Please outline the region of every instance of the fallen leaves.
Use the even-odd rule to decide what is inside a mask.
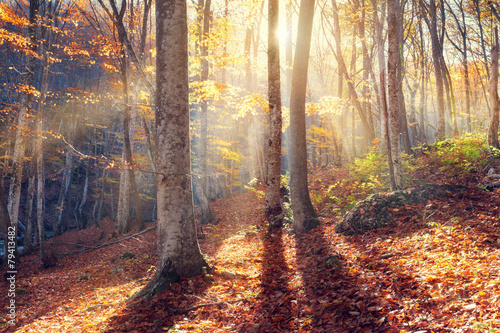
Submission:
[[[154,272],[156,244],[155,233],[151,231],[125,241],[61,259],[56,267],[44,271],[37,269],[36,256],[23,258],[19,271],[19,288],[27,292],[17,295],[19,306],[17,332],[146,332],[163,331],[220,332],[422,332],[500,330],[500,246],[497,242],[500,234],[500,223],[496,211],[500,204],[500,193],[469,192],[458,199],[445,199],[402,207],[394,211],[394,224],[356,236],[340,236],[333,231],[336,219],[326,200],[319,208],[321,227],[304,234],[294,235],[279,230],[268,234],[263,213],[263,202],[251,190],[242,194],[212,202],[212,209],[219,220],[217,225],[205,226],[206,239],[200,240],[200,246],[212,268],[203,275],[182,280],[163,293],[147,301],[127,303],[126,298],[145,285]],[[66,234],[58,241],[94,246],[113,238],[112,227],[103,221],[100,228]],[[332,174],[322,171],[314,177],[319,189],[337,182],[345,173]],[[349,186],[343,186],[344,196],[351,195]],[[64,251],[70,252],[78,249],[67,246]],[[465,210],[472,204],[475,210]],[[14,331],[4,325],[4,331]]]

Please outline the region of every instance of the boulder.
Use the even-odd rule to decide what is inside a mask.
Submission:
[[[467,190],[467,186],[453,185],[424,184],[416,187],[390,193],[379,193],[371,195],[364,200],[357,203],[355,207],[345,215],[342,221],[335,226],[335,232],[347,235],[359,234],[370,230],[387,226],[392,220],[392,214],[391,210],[407,204],[412,204],[425,202],[430,199],[442,198],[457,193]]]

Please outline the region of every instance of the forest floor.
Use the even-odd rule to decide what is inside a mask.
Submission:
[[[500,332],[500,193],[471,190],[457,196],[420,204],[408,205],[394,210],[394,222],[387,227],[356,236],[342,236],[332,231],[339,218],[333,202],[322,194],[332,185],[340,192],[339,182],[347,176],[347,170],[318,170],[310,175],[311,192],[322,223],[318,228],[307,233],[295,235],[284,230],[267,232],[263,209],[262,188],[212,202],[212,209],[219,221],[217,225],[204,227],[205,238],[200,240],[200,247],[212,269],[207,274],[183,280],[164,293],[144,301],[127,302],[127,298],[144,285],[155,272],[156,256],[156,231],[152,230],[129,239],[96,249],[60,244],[52,245],[59,255],[66,253],[53,268],[43,270],[36,254],[22,258],[17,277],[17,325],[8,327],[6,314],[1,313],[0,330],[8,332],[368,332]],[[119,239],[113,232],[113,221],[106,219],[99,224],[81,231],[72,231],[52,241],[92,246]],[[439,170],[424,166],[415,171],[413,179],[439,183],[450,182]],[[344,196],[356,196],[352,184],[343,187]],[[469,185],[472,189],[484,175],[479,173]],[[6,310],[8,297],[1,296],[0,306]],[[1,283],[0,294],[7,295],[6,284]],[[89,250],[82,253],[71,252]]]

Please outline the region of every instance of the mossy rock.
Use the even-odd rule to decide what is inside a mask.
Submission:
[[[363,201],[357,203],[354,208],[345,215],[342,221],[335,226],[335,232],[347,235],[359,234],[374,229],[383,227],[389,225],[392,221],[392,214],[390,209],[394,209],[407,204],[412,204],[425,202],[430,199],[447,197],[455,193],[461,192],[467,189],[465,186],[453,185],[424,184],[416,187],[401,191],[397,191],[390,193],[380,193],[371,195]]]

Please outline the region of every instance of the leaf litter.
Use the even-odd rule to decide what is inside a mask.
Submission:
[[[156,232],[152,230],[138,236],[83,253],[69,254],[80,248],[62,245],[52,245],[59,255],[70,254],[59,259],[56,267],[42,270],[36,253],[22,258],[17,279],[17,323],[15,327],[8,326],[6,315],[1,316],[1,329],[5,332],[381,332],[472,332],[500,330],[500,246],[499,193],[472,190],[451,198],[404,206],[394,211],[394,222],[387,227],[355,236],[341,236],[332,231],[339,218],[328,199],[316,204],[321,223],[320,227],[308,233],[295,235],[286,229],[268,232],[263,211],[263,201],[254,190],[210,203],[219,223],[204,227],[205,238],[200,239],[200,246],[211,268],[206,274],[182,280],[163,293],[148,300],[127,302],[128,297],[145,285],[154,273],[156,262]],[[113,234],[113,223],[110,219],[101,221],[100,228],[93,227],[63,235],[55,241],[93,246],[120,237]],[[346,173],[317,170],[312,174],[311,189],[313,197],[325,190],[325,184],[336,184]],[[355,186],[347,186],[341,190],[348,196]],[[6,296],[8,286],[1,284],[0,292]],[[8,298],[0,298],[0,305],[5,309]],[[136,256],[120,256],[127,252]]]

